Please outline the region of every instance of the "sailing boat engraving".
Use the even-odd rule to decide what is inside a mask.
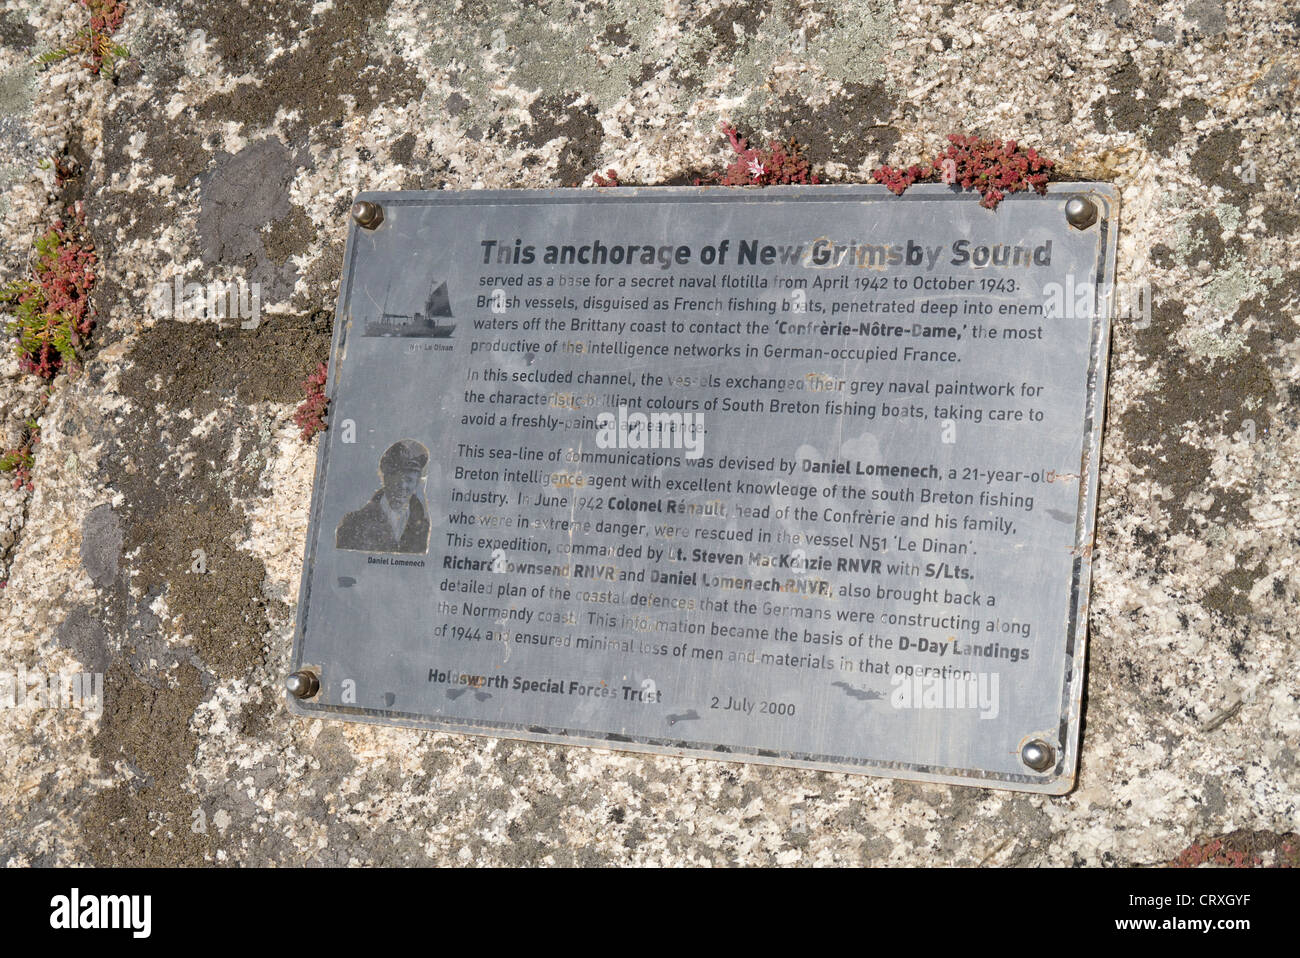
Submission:
[[[443,323],[439,320],[453,318],[446,281],[432,280],[422,311],[417,311],[412,315],[388,312],[388,295],[386,291],[383,309],[379,316],[368,321],[363,335],[367,337],[410,337],[443,338],[450,337],[455,328],[455,323]]]

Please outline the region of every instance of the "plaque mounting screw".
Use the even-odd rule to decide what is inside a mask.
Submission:
[[[1073,227],[1080,230],[1085,230],[1096,222],[1098,215],[1098,210],[1095,204],[1085,196],[1075,195],[1068,200],[1065,207],[1065,215],[1068,223]]]
[[[1035,771],[1042,772],[1052,767],[1055,761],[1054,749],[1045,741],[1036,739],[1025,744],[1021,750],[1021,758],[1024,764]]]
[[[355,222],[364,229],[373,230],[383,221],[383,210],[379,204],[368,201],[358,201],[351,206],[351,215]]]
[[[305,669],[291,673],[285,680],[285,688],[298,699],[308,699],[314,697],[319,691],[320,687],[319,678],[313,670]]]

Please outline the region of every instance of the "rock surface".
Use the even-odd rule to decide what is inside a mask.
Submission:
[[[87,20],[75,3],[6,0],[0,7],[0,206],[4,279],[22,275],[33,238],[68,201],[80,199],[101,258],[94,349],[50,392],[0,358],[0,424],[42,417],[32,492],[0,491],[0,527],[15,534],[0,550],[0,671],[105,674],[103,713],[0,709],[0,862],[7,864],[810,864],[1151,864],[1232,832],[1266,865],[1286,858],[1300,826],[1298,601],[1300,574],[1300,195],[1296,190],[1300,20],[1277,0],[899,5],[879,0],[542,2],[371,0],[131,0],[117,39],[131,51],[111,78],[73,58],[37,71],[32,56],[65,44]],[[932,157],[948,132],[977,132],[1034,145],[1072,178],[1111,180],[1123,193],[1119,282],[1153,287],[1150,325],[1121,317],[1115,327],[1097,538],[1080,785],[1063,799],[294,719],[282,702],[315,454],[290,421],[304,379],[326,355],[350,200],[359,190],[569,187],[613,166],[625,183],[679,183],[723,163],[722,119],[762,138],[796,136],[831,181],[864,182],[874,165]],[[159,315],[157,285],[245,278],[261,282],[260,324]],[[78,172],[61,184],[42,160],[73,158]]]

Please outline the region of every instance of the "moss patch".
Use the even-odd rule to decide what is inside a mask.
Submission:
[[[198,108],[201,118],[221,120],[237,119],[255,131],[268,127],[282,108],[299,113],[292,126],[312,129],[329,120],[343,117],[349,100],[355,113],[365,115],[380,104],[417,98],[424,89],[417,76],[402,63],[387,62],[366,39],[371,24],[382,23],[392,0],[348,0],[313,16],[311,4],[286,4],[278,0],[251,0],[240,8],[239,16],[212,16],[209,9],[186,10],[185,30],[204,29],[222,59],[224,68],[233,75],[252,73],[260,79],[259,84],[242,84],[232,91],[211,97]],[[269,52],[275,47],[288,51],[268,62]]]
[[[261,561],[238,547],[247,534],[247,520],[233,497],[266,494],[259,482],[265,459],[260,446],[268,437],[248,407],[258,402],[291,402],[301,379],[328,347],[331,314],[323,313],[265,319],[257,329],[221,328],[209,323],[167,321],[143,331],[124,364],[118,388],[135,407],[106,433],[101,479],[123,497],[112,513],[118,522],[121,554],[116,563],[98,553],[95,563],[108,600],[102,614],[114,639],[107,676],[104,721],[92,751],[106,763],[125,761],[138,775],[94,797],[85,830],[94,837],[90,856],[98,864],[194,865],[211,850],[208,836],[190,831],[197,800],[185,790],[197,742],[188,725],[213,679],[249,678],[265,660],[270,613],[285,611],[261,592],[266,573]],[[250,730],[263,726],[274,702],[250,706],[241,720]],[[205,436],[191,436],[195,421],[216,410],[217,422]],[[161,598],[168,620],[161,624],[149,608]],[[161,637],[172,632],[190,636],[186,642],[166,644]],[[196,571],[194,550],[203,550],[205,572]],[[182,452],[188,458],[188,471],[177,462]],[[130,576],[111,571],[129,564]]]
[[[262,247],[272,265],[283,268],[292,256],[302,254],[311,248],[317,237],[317,230],[301,207],[293,206],[288,214],[270,223],[262,233]]]
[[[597,166],[604,131],[592,106],[567,106],[577,95],[569,96],[538,97],[529,108],[531,123],[516,132],[516,140],[536,149],[541,149],[554,140],[561,139],[563,143],[556,165],[554,177],[559,186],[579,186]]]
[[[1098,130],[1140,134],[1153,154],[1167,155],[1182,138],[1182,119],[1193,125],[1207,114],[1209,108],[1198,98],[1188,98],[1166,108],[1159,105],[1168,92],[1167,82],[1160,73],[1145,78],[1130,55],[1126,55],[1125,61],[1105,78],[1109,93],[1095,102],[1092,108],[1093,121]]]
[[[822,106],[808,106],[800,95],[786,95],[760,117],[760,130],[771,132],[780,139],[793,138],[804,147],[809,155],[821,162],[832,160],[854,169],[871,157],[884,157],[900,138],[899,132],[890,124],[894,101],[882,83],[865,84],[852,82],[845,85],[842,92]]]
[[[1167,352],[1161,365],[1159,386],[1136,400],[1119,418],[1119,424],[1130,444],[1129,459],[1148,476],[1171,488],[1174,500],[1166,505],[1182,518],[1171,519],[1171,532],[1191,531],[1197,528],[1196,516],[1184,509],[1183,503],[1194,492],[1211,492],[1216,500],[1204,520],[1237,525],[1250,521],[1244,505],[1251,498],[1247,491],[1210,489],[1212,452],[1185,440],[1194,426],[1204,435],[1213,436],[1237,431],[1245,419],[1254,419],[1262,432],[1267,426],[1265,407],[1274,394],[1273,379],[1265,358],[1269,354],[1270,336],[1258,328],[1245,339],[1245,349],[1231,365],[1198,361],[1183,349],[1170,345],[1182,307],[1180,303],[1164,303],[1152,310],[1152,327],[1138,334],[1151,346],[1162,341]]]
[[[1231,618],[1244,618],[1252,612],[1249,593],[1261,573],[1260,563],[1247,564],[1240,561],[1235,568],[1220,578],[1219,582],[1205,593],[1203,601],[1208,608],[1218,611]]]
[[[188,723],[204,694],[198,671],[188,666],[180,666],[172,680],[155,687],[118,664],[105,675],[105,712],[90,750],[106,765],[124,763],[138,776],[117,787],[95,794],[88,803],[82,830],[89,838],[89,860],[96,866],[146,865],[167,866],[200,864],[211,849],[207,836],[193,831],[191,815],[198,803],[185,789],[188,765],[197,748],[197,737]]]
[[[1242,178],[1240,168],[1249,159],[1242,149],[1243,138],[1240,131],[1232,128],[1225,128],[1214,131],[1203,138],[1192,155],[1190,162],[1192,172],[1208,186],[1221,186],[1234,203],[1241,203],[1260,188],[1258,181],[1261,177],[1260,171],[1256,171],[1256,184],[1249,184]]]

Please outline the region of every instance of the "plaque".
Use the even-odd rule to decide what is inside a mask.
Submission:
[[[1063,794],[1072,787],[1077,761],[1090,573],[1117,229],[1117,194],[1103,183],[1064,183],[984,209],[977,193],[917,185],[898,198],[879,186],[369,193],[357,204],[348,240],[329,365],[329,428],[320,439],[289,685],[294,713],[530,740]]]

